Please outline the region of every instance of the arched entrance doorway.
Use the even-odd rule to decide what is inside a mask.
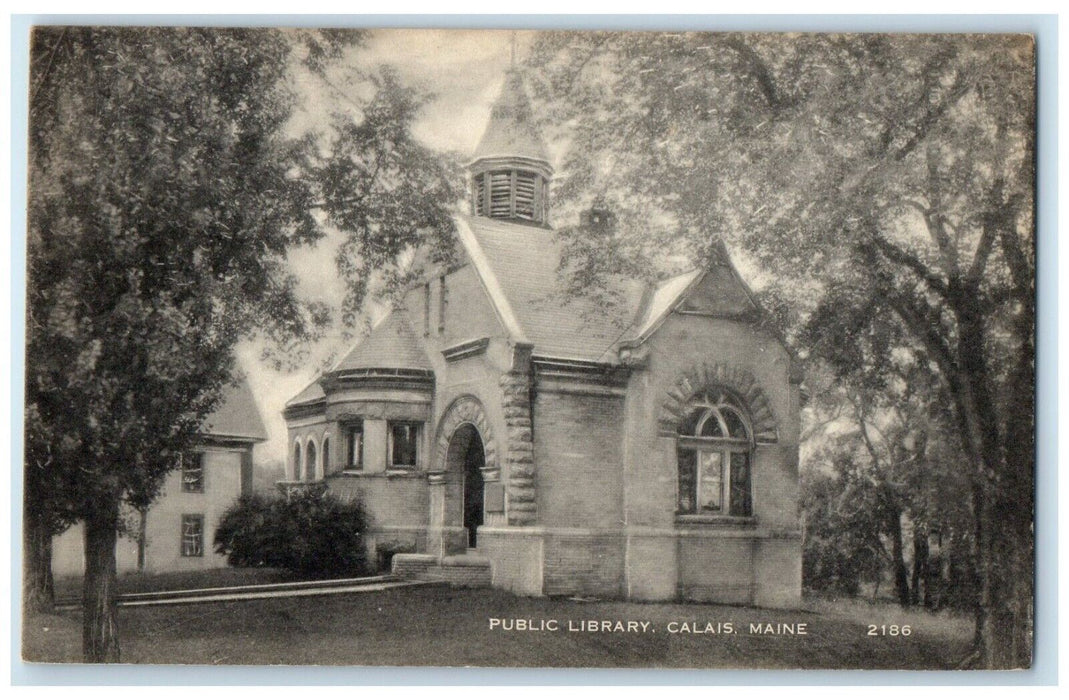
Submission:
[[[484,487],[483,470],[485,466],[485,453],[483,444],[478,431],[472,424],[468,423],[458,426],[450,439],[446,460],[446,469],[454,498],[450,499],[453,503],[454,521],[463,526],[467,532],[467,547],[474,548],[477,542],[477,531],[484,521]]]

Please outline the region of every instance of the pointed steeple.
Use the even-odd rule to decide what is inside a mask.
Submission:
[[[485,158],[512,157],[526,158],[542,162],[546,167],[550,167],[548,150],[534,121],[532,109],[526,92],[522,75],[518,70],[509,70],[502,88],[492,108],[489,122],[473,155],[473,163]]]
[[[521,72],[513,67],[506,74],[504,85],[491,110],[489,122],[468,166],[472,181],[472,211],[474,215],[546,225],[548,218],[548,184],[553,172],[547,148],[536,124]]]

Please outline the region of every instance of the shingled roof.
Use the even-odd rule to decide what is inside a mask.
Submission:
[[[286,402],[285,406],[288,407],[300,404],[309,403],[325,398],[325,393],[320,383],[320,378],[318,377],[303,389],[295,396]]]
[[[393,369],[432,370],[432,366],[421,348],[421,343],[404,318],[404,313],[392,311],[374,327],[370,334],[352,349],[331,371],[336,372],[359,369]]]
[[[620,304],[602,305],[592,298],[570,296],[564,292],[562,276],[557,272],[561,246],[554,231],[481,217],[459,216],[458,227],[461,241],[480,275],[506,327],[515,340],[533,343],[535,353],[546,356],[591,361],[610,361],[608,353],[629,328],[642,299],[644,285],[638,280],[622,282],[617,288]]]
[[[473,162],[484,158],[521,157],[543,161],[548,165],[550,160],[548,150],[534,122],[533,112],[523,84],[522,73],[513,70],[507,73],[502,89],[493,106],[487,127],[473,155]]]
[[[247,380],[243,378],[237,385],[227,385],[224,391],[223,400],[219,408],[205,419],[203,434],[209,437],[219,437],[234,438],[256,442],[263,442],[268,438],[266,429]]]

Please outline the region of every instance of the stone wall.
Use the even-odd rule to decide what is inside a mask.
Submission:
[[[536,486],[529,375],[521,372],[509,372],[501,377],[502,402],[507,434],[506,442],[505,469],[508,478],[506,513],[509,525],[527,525],[535,522],[537,515]]]

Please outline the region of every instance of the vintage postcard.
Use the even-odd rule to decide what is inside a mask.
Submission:
[[[30,45],[22,659],[45,663],[756,669],[1028,669],[1033,663],[1035,411],[1036,52],[1033,36],[1018,34],[864,34],[37,26]]]

